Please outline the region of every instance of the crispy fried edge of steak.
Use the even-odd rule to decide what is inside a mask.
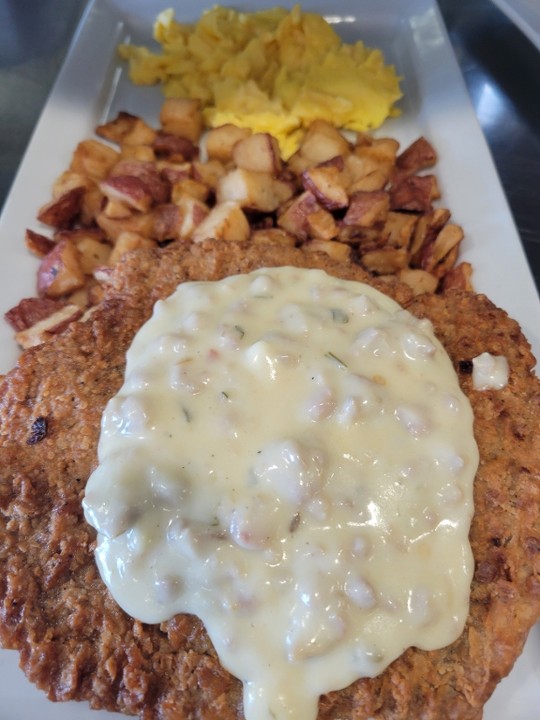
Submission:
[[[221,667],[200,620],[184,614],[158,626],[143,625],[120,611],[103,584],[94,564],[95,531],[84,522],[81,505],[86,480],[95,466],[100,420],[105,403],[122,384],[126,351],[135,332],[150,315],[155,301],[170,294],[180,281],[218,278],[264,266],[285,264],[321,268],[337,276],[369,282],[394,297],[417,316],[429,318],[452,360],[475,412],[475,433],[482,458],[475,482],[475,511],[470,534],[475,563],[469,618],[460,639],[444,649],[426,652],[410,648],[377,678],[359,680],[347,688],[321,697],[319,719],[338,717],[431,720],[482,718],[482,708],[499,680],[509,672],[524,643],[530,626],[540,617],[540,449],[538,440],[540,384],[533,372],[534,359],[517,323],[482,296],[463,292],[414,298],[403,285],[373,281],[362,271],[301,250],[208,242],[201,246],[175,246],[159,251],[139,251],[127,256],[115,272],[109,293],[87,323],[76,323],[52,341],[23,353],[16,368],[3,379],[0,395],[0,643],[20,651],[20,663],[27,676],[53,700],[88,700],[92,706],[140,716],[145,720],[195,718],[228,720],[242,717],[241,684]],[[502,390],[478,392],[471,387],[470,360],[484,351],[507,356],[511,370],[508,385]]]

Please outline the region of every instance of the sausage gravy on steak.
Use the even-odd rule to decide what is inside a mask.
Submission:
[[[473,565],[468,536],[473,509],[472,486],[478,462],[471,409],[447,355],[427,320],[418,320],[392,300],[368,285],[337,279],[321,271],[288,267],[260,270],[218,281],[183,283],[169,299],[157,303],[153,317],[139,331],[129,351],[124,385],[105,410],[99,447],[100,464],[88,482],[84,504],[86,518],[98,531],[97,560],[103,579],[122,608],[143,622],[156,623],[185,612],[201,617],[224,666],[244,682],[244,706],[247,719],[316,717],[319,695],[381,672],[410,646],[431,650],[450,644],[461,634],[467,615]]]

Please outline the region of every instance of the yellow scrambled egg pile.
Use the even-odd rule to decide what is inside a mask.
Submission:
[[[257,132],[271,132],[278,140],[284,157],[288,158],[297,147],[305,128],[315,119],[325,119],[340,128],[363,131],[379,127],[388,116],[399,114],[393,104],[401,97],[398,78],[392,66],[386,66],[381,51],[367,48],[361,41],[346,45],[322,16],[304,11],[297,5],[291,10],[277,7],[248,14],[218,6],[206,12],[195,25],[176,23],[173,10],[166,10],[159,14],[154,25],[154,37],[163,49],[157,54],[144,47],[120,45],[120,55],[129,61],[131,80],[137,84],[163,83],[165,96],[199,98],[203,104],[205,121],[210,128],[229,123],[248,127]]]

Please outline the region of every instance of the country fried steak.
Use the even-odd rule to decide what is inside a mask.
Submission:
[[[500,679],[510,671],[532,625],[540,618],[540,442],[538,438],[540,383],[533,373],[534,359],[517,323],[482,296],[462,291],[414,298],[406,287],[369,278],[360,268],[338,264],[326,256],[291,248],[208,242],[200,246],[175,245],[161,250],[142,250],[127,256],[115,271],[108,295],[86,322],[75,323],[52,341],[23,353],[17,367],[3,378],[0,393],[0,643],[19,651],[22,670],[53,700],[88,700],[91,706],[136,715],[145,720],[242,719],[242,684],[222,669],[202,624],[194,616],[180,615],[158,626],[145,625],[130,618],[115,603],[100,578],[94,562],[95,531],[83,520],[81,503],[87,478],[95,466],[101,413],[122,382],[126,351],[136,331],[151,313],[155,301],[170,294],[179,282],[196,279],[211,280],[263,266],[292,265],[321,268],[343,278],[371,282],[403,304],[415,315],[429,318],[455,365],[462,387],[472,404],[481,459],[475,483],[475,513],[470,534],[475,563],[469,617],[463,634],[451,646],[429,653],[410,648],[377,678],[359,680],[347,688],[321,697],[319,717],[397,720],[480,719],[483,706]],[[502,390],[474,391],[470,373],[471,359],[485,351],[508,357],[510,381]]]

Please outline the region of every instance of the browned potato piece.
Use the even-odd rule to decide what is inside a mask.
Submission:
[[[138,146],[148,146],[153,144],[156,138],[157,132],[140,118],[137,117],[131,126],[126,132],[122,138],[121,142],[122,148]]]
[[[108,261],[110,265],[114,266],[126,252],[139,248],[155,246],[154,242],[148,238],[136,232],[126,231],[120,233],[112,250],[109,256]]]
[[[378,275],[383,275],[394,274],[406,267],[408,258],[407,252],[403,249],[389,248],[384,248],[365,252],[361,257],[361,264],[369,271]]]
[[[450,289],[454,289],[470,291],[473,289],[472,284],[472,267],[470,263],[466,262],[462,262],[447,271],[442,281],[442,285],[445,290]]]
[[[377,223],[385,221],[388,215],[390,202],[388,193],[383,191],[367,192],[358,191],[351,196],[349,206],[343,220],[345,225],[354,225],[362,227],[371,227]]]
[[[193,235],[193,242],[200,243],[207,239],[212,238],[225,241],[230,240],[243,241],[248,239],[250,234],[250,228],[249,223],[239,204],[232,201],[218,203],[196,229]]]
[[[116,175],[103,180],[99,185],[100,190],[109,200],[120,202],[124,205],[140,212],[147,212],[150,208],[153,202],[153,197],[146,184],[141,178],[131,175]]]
[[[80,267],[85,275],[92,275],[97,267],[107,264],[112,250],[111,246],[90,236],[87,236],[80,239],[77,243],[77,247],[80,257]]]
[[[232,160],[234,147],[240,141],[249,137],[252,133],[251,129],[239,127],[231,124],[226,124],[209,130],[206,137],[206,152],[210,160],[217,160],[223,163],[227,163]]]
[[[369,172],[350,184],[347,191],[351,194],[358,191],[371,192],[384,189],[388,180],[388,174],[384,171],[378,168]]]
[[[153,149],[157,158],[165,158],[175,162],[190,161],[198,155],[198,149],[194,143],[188,138],[173,134],[160,131],[156,136],[153,145]]]
[[[97,215],[101,211],[104,201],[104,197],[101,191],[96,184],[92,189],[86,190],[82,198],[80,216],[80,223],[84,226],[91,226],[95,223]]]
[[[390,211],[386,219],[382,234],[386,237],[389,244],[395,247],[409,248],[412,240],[413,234],[419,218],[413,214]]]
[[[392,186],[390,190],[390,200],[392,209],[427,213],[432,210],[433,189],[433,180],[431,176],[406,176],[397,184]]]
[[[94,179],[101,179],[105,177],[120,158],[120,153],[109,146],[95,140],[90,139],[80,142],[73,155],[70,167],[71,170]]]
[[[38,291],[39,295],[51,298],[57,298],[75,291],[84,285],[85,279],[80,263],[79,251],[70,239],[63,239],[42,259],[38,271]]]
[[[120,200],[109,198],[104,205],[102,214],[111,219],[127,219],[133,215],[133,209]]]
[[[142,161],[143,162],[155,162],[156,156],[154,149],[149,145],[123,145],[121,149],[121,159]]]
[[[279,147],[277,140],[268,133],[256,133],[240,140],[233,146],[232,155],[233,161],[237,167],[245,170],[270,174],[274,176],[278,175],[282,168],[282,164]]]
[[[210,212],[209,206],[200,200],[189,195],[182,195],[176,199],[176,204],[180,212],[180,216],[176,234],[177,239],[188,240],[192,239],[196,230],[207,217]]]
[[[88,276],[92,276],[95,268],[106,263],[112,248],[109,243],[105,240],[103,232],[97,228],[75,228],[77,229],[59,231],[55,234],[54,238],[57,243],[63,240],[68,240],[75,245],[78,251],[78,258],[79,264],[84,274]]]
[[[313,193],[321,205],[330,210],[335,210],[347,207],[349,200],[347,192],[345,188],[345,181],[343,173],[343,169],[335,165],[320,165],[306,169],[302,175],[302,181],[305,189]]]
[[[110,241],[115,243],[121,233],[125,231],[136,232],[146,237],[151,237],[154,222],[152,213],[137,214],[133,214],[126,218],[109,218],[102,210],[96,217],[96,221],[98,225],[104,232]]]
[[[282,244],[288,246],[295,246],[296,242],[296,237],[292,234],[280,228],[270,227],[272,228],[260,228],[252,231],[250,237],[250,241],[256,243],[263,243]]]
[[[363,143],[355,147],[354,152],[356,156],[366,161],[371,161],[374,167],[386,170],[389,176],[391,168],[395,165],[397,152],[399,148],[399,144],[397,140],[390,138],[373,139],[369,144]]]
[[[277,222],[278,226],[296,236],[300,241],[304,241],[308,239],[309,231],[308,216],[313,213],[319,210],[320,206],[312,192],[306,191],[297,196],[281,208],[278,214]]]
[[[419,217],[415,228],[411,245],[409,249],[412,263],[416,264],[421,261],[416,257],[426,245],[433,241],[438,233],[450,219],[450,213],[448,209],[442,208],[436,208],[431,212]]]
[[[433,242],[425,248],[422,260],[422,269],[429,271],[433,271],[438,263],[440,263],[462,240],[464,236],[463,230],[460,226],[448,223],[443,227]]]
[[[190,139],[194,144],[198,142],[203,130],[203,120],[200,101],[195,99],[181,98],[167,98],[163,103],[160,114],[160,121],[164,132]]]
[[[82,316],[82,309],[78,306],[74,304],[68,304],[47,317],[39,321],[35,324],[15,334],[15,339],[22,349],[25,349],[39,345],[47,341],[53,335],[62,332],[68,325]]]
[[[84,188],[80,187],[75,187],[49,203],[41,207],[37,216],[38,220],[43,223],[56,228],[66,228],[71,226],[81,211],[82,198],[84,193]]]
[[[120,111],[115,119],[96,127],[96,133],[98,136],[115,143],[120,144],[122,143],[125,136],[129,134],[134,126],[139,121],[139,117],[124,111]]]
[[[316,239],[324,240],[326,241],[334,239],[338,235],[339,229],[337,224],[332,214],[323,208],[320,208],[315,211],[307,215],[307,222],[310,236]]]
[[[350,260],[351,252],[350,246],[339,242],[331,241],[327,241],[316,239],[305,242],[304,247],[307,251],[314,252],[324,252],[332,258],[341,262],[346,262]]]
[[[219,180],[217,188],[217,203],[228,201],[238,202],[241,207],[270,213],[276,210],[293,195],[293,189],[289,183],[276,179],[269,173],[258,172],[236,168]]]
[[[18,331],[25,330],[40,321],[46,318],[63,307],[65,302],[59,300],[55,300],[48,298],[39,298],[33,297],[22,299],[17,305],[6,312],[4,317],[14,330]]]
[[[207,201],[210,191],[210,189],[207,185],[200,181],[187,177],[175,182],[172,187],[171,196],[171,202],[176,203],[179,197],[183,195],[189,195],[203,202]]]
[[[77,188],[82,188],[86,191],[90,190],[95,187],[95,181],[88,176],[71,170],[65,170],[54,182],[52,190],[52,195],[53,199],[58,199],[69,191],[73,190]]]
[[[56,242],[41,234],[35,232],[28,228],[25,233],[25,241],[26,247],[38,256],[42,257],[49,253],[53,248]]]
[[[287,169],[295,175],[300,177],[304,171],[315,164],[301,154],[300,149],[290,157],[287,162]]]
[[[400,280],[401,280],[411,287],[415,295],[426,293],[433,293],[436,291],[438,284],[437,278],[430,273],[421,269],[404,268],[399,271],[398,276]]]
[[[302,141],[300,148],[301,155],[312,163],[317,164],[331,159],[337,156],[347,156],[350,152],[350,146],[348,142],[344,137],[334,126],[327,122],[322,120],[314,120],[308,129]]]
[[[210,189],[215,190],[221,177],[223,177],[226,173],[226,169],[222,162],[216,159],[205,162],[195,160],[192,164],[193,177],[207,185]]]
[[[398,171],[410,174],[415,173],[422,169],[433,166],[437,159],[437,155],[433,147],[423,136],[416,140],[397,157],[396,162],[396,167]]]

